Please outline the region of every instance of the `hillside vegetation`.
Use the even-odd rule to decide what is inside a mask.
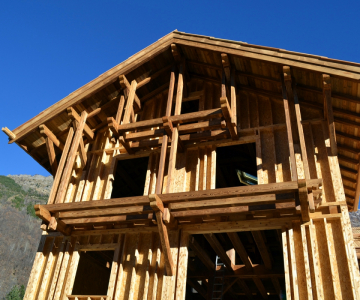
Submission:
[[[14,299],[22,294],[22,284],[26,287],[28,279],[41,234],[39,227],[42,222],[36,216],[33,208],[34,204],[46,204],[52,183],[52,177],[46,177],[38,175],[33,176],[25,175],[4,176],[0,175],[0,258],[0,270],[0,299]]]

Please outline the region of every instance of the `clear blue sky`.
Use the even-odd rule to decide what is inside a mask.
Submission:
[[[15,128],[73,91],[175,29],[182,31],[297,51],[351,61],[360,62],[359,21],[360,1],[260,1],[90,1],[6,1],[2,0],[0,7],[0,127]],[[0,131],[0,175],[15,174],[49,174],[17,145],[7,145],[7,136]]]

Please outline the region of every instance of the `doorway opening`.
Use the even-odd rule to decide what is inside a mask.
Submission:
[[[93,251],[79,252],[80,258],[75,278],[72,294],[75,295],[107,295],[108,286],[110,277],[111,269],[111,265],[113,260],[114,252],[113,250],[109,251]]]
[[[218,147],[216,150],[216,188],[223,188],[257,184],[256,148],[255,143],[247,143],[249,144],[244,144],[222,147]]]
[[[111,198],[117,198],[138,196],[142,196],[144,193],[144,187],[146,179],[146,175],[148,166],[149,157],[142,157],[138,158],[123,160],[119,160],[117,163],[116,170],[114,173],[114,177],[113,188]]]

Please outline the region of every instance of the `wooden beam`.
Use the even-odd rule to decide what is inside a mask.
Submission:
[[[268,299],[268,297],[267,292],[260,278],[253,278],[253,280],[257,288],[261,295],[262,299]]]
[[[46,125],[43,124],[39,126],[40,132],[40,133],[45,139],[48,138],[53,142],[53,144],[62,150],[64,149],[64,146],[52,132],[48,129]]]
[[[87,154],[85,148],[84,143],[82,139],[80,139],[79,147],[79,151],[82,167],[82,168],[86,168],[85,167],[87,163]]]
[[[186,282],[189,285],[198,292],[198,294],[202,296],[203,298],[207,299],[207,293],[203,286],[199,284],[196,280],[191,279],[187,279]]]
[[[12,140],[16,138],[16,136],[11,130],[6,127],[3,127],[2,130],[9,138],[9,140]]]
[[[196,240],[194,236],[193,235],[190,239],[189,244],[190,248],[194,251],[197,256],[205,266],[206,267],[207,267],[209,271],[214,271],[215,269],[215,265],[213,261],[211,259],[208,254],[200,245]]]
[[[305,180],[300,180],[298,181],[299,193],[299,198],[301,210],[302,221],[304,222],[308,222],[310,221],[310,217],[308,197],[308,191]]]
[[[297,168],[294,149],[294,145],[293,138],[291,121],[289,105],[289,102],[287,94],[286,84],[290,84],[285,82],[290,82],[291,85],[291,75],[288,73],[284,72],[284,79],[282,88],[283,92],[283,99],[285,115],[287,132],[288,142],[289,147],[290,159],[291,177],[292,181],[296,181],[298,179],[297,172]],[[287,71],[287,69],[284,70]]]
[[[327,121],[329,134],[330,142],[331,155],[335,156],[337,155],[336,134],[335,129],[335,125],[333,113],[331,98],[331,83],[330,76],[326,74],[322,75],[323,82],[323,86],[324,108],[324,117]]]
[[[226,188],[221,188],[213,190],[197,191],[193,191],[177,193],[173,193],[158,195],[164,203],[180,202],[187,198],[187,201],[196,200],[206,200],[224,198],[229,198],[234,197],[255,195],[270,194],[275,194],[293,192],[298,190],[298,182],[287,181],[289,182],[274,183],[257,185]]]
[[[171,51],[175,61],[178,63],[181,63],[182,59],[182,57],[179,49],[176,44],[171,44]]]
[[[291,216],[293,217],[270,218],[238,221],[222,222],[215,222],[199,224],[182,224],[178,227],[192,234],[205,234],[215,232],[219,233],[226,232],[236,232],[256,230],[266,230],[279,229],[283,226],[288,226],[294,220],[299,220],[299,216]]]
[[[232,119],[231,120],[232,123],[235,128],[237,128],[237,108],[236,89],[236,83],[235,70],[234,68],[231,72],[230,90],[231,102]]]
[[[126,124],[130,123],[131,112],[133,111],[133,106],[135,98],[136,93],[135,95],[137,84],[137,83],[134,79],[131,83],[130,87],[128,88],[129,92],[126,105],[125,111],[123,119],[123,123]],[[124,81],[126,79],[124,75],[123,77]]]
[[[212,120],[208,121],[200,121],[199,123],[195,123],[180,125],[178,129],[179,130],[179,134],[185,134],[202,131],[214,130],[221,129],[225,129],[226,127],[226,122],[223,120]]]
[[[54,148],[54,144],[52,140],[48,137],[46,137],[46,144],[47,152],[49,157],[49,161],[51,168],[54,178],[57,172],[58,164],[56,158],[55,150]]]
[[[226,78],[226,79],[229,83],[231,78],[230,71],[231,73],[231,68],[229,58],[227,54],[223,53],[221,55],[221,60],[225,74]]]
[[[237,282],[238,282],[239,278],[236,278],[232,280],[224,289],[221,296],[224,296],[225,293],[230,290],[231,287]]]
[[[276,194],[268,194],[266,195],[237,197],[227,198],[223,198],[207,200],[203,200],[189,201],[189,200],[182,202],[170,203],[168,207],[172,210],[187,209],[202,208],[206,208],[211,207],[209,208],[229,206],[233,207],[240,206],[265,205],[270,204],[276,204],[292,202],[295,200],[290,197],[287,199],[277,199]]]
[[[134,105],[134,111],[136,112],[140,110],[141,110],[141,104],[140,100],[136,94],[137,83],[136,80],[133,80],[130,85],[125,75],[120,75],[119,78],[119,82],[122,88],[126,90],[128,95],[128,100],[130,96],[130,93],[132,98],[130,101],[131,101],[131,106],[129,107],[133,108]],[[135,84],[133,83],[134,81],[135,83]]]
[[[222,117],[222,110],[219,108],[209,110],[191,113],[172,116],[169,118],[173,124],[185,123],[216,119]],[[118,125],[117,131],[121,134],[128,131],[136,130],[140,130],[163,126],[163,118],[156,118],[149,120],[141,121],[133,123],[125,124]]]
[[[81,118],[75,110],[71,107],[67,108],[68,115],[71,119],[76,121],[79,123],[81,120]],[[89,140],[93,140],[94,136],[94,133],[86,123],[84,125],[84,130],[83,130],[85,135],[86,135]]]
[[[35,215],[44,221],[48,224],[50,223],[52,218],[53,218],[50,213],[46,208],[46,206],[37,204],[35,206],[34,204]],[[54,229],[62,233],[67,236],[71,234],[71,228],[65,224],[61,221],[59,221],[58,220],[57,225]]]
[[[305,179],[309,180],[310,179],[310,173],[309,162],[308,160],[304,133],[301,114],[300,105],[297,94],[296,86],[292,87],[291,83],[286,83],[287,95],[293,95],[294,99],[295,113],[297,125],[300,144],[302,159],[305,176]],[[290,80],[291,82],[290,68],[286,69],[286,67],[284,67],[284,71],[285,71],[290,75],[286,76],[289,82]],[[289,90],[292,89],[292,91]]]
[[[170,70],[173,66],[173,64],[172,64],[163,68],[151,75],[150,75],[144,79],[139,82],[138,81],[137,89],[139,89],[143,86],[152,81],[164,73]]]
[[[117,124],[120,124],[121,123],[121,119],[123,112],[125,103],[125,99],[124,95],[121,95],[118,107],[117,112],[115,119],[115,122],[116,120]]]
[[[235,232],[228,232],[227,234],[231,241],[233,245],[235,250],[238,254],[246,268],[249,270],[253,269],[252,268],[252,263],[250,258],[246,250],[237,233]]]
[[[178,144],[179,144],[179,137],[178,128],[174,127],[172,134],[172,137],[170,153],[168,168],[168,177],[166,189],[166,193],[171,193],[172,187],[173,175],[175,167]],[[184,87],[183,77],[184,63],[182,63],[179,68],[179,72],[176,98],[174,115],[180,115],[183,95],[183,85]]]
[[[71,144],[74,133],[74,128],[70,127],[66,141],[63,152],[62,153],[59,164],[58,169],[55,176],[52,187],[49,197],[48,202],[48,204],[53,204],[55,199],[56,194],[59,186],[60,181],[66,161]]]
[[[353,207],[354,207],[354,211],[356,211],[359,205],[360,189],[360,162],[357,167],[356,188],[355,194]],[[359,157],[360,159],[360,156]]]
[[[232,123],[233,116],[228,101],[227,97],[221,97],[220,99],[220,103],[224,118],[225,118],[226,124],[231,136],[233,140],[236,140],[238,138],[237,133],[237,128],[236,124]]]
[[[210,233],[208,234],[204,234],[204,236],[217,255],[219,256],[221,260],[225,265],[228,270],[231,271],[233,270],[231,262],[229,258],[226,253],[221,244],[216,237],[214,233]]]
[[[151,130],[143,131],[131,133],[126,133],[124,136],[125,140],[128,141],[136,141],[153,138],[161,137],[163,136],[165,132],[164,129],[153,129]]]
[[[269,251],[268,250],[263,237],[261,231],[252,231],[252,235],[254,239],[261,256],[265,266],[268,269],[272,269],[272,263]]]
[[[160,212],[164,213],[164,207],[163,203],[159,197],[158,195],[154,194],[150,194],[149,196],[150,204],[151,208],[155,211],[162,211]]]
[[[243,279],[238,279],[238,282],[244,292],[246,296],[249,300],[252,299],[253,299],[251,290],[250,289],[246,283]]]
[[[55,203],[63,203],[67,189],[74,163],[77,152],[79,148],[80,140],[82,139],[82,135],[86,124],[85,124],[87,116],[87,112],[83,111],[81,115],[81,118],[77,126],[75,135],[69,152],[68,157],[66,164],[64,168],[63,174],[56,199]]]
[[[155,212],[160,238],[162,250],[164,256],[165,262],[166,271],[168,276],[172,276],[175,275],[174,265],[171,252],[167,228],[164,223],[163,220],[163,213],[159,208],[158,206],[154,206],[160,210],[155,211]],[[155,202],[156,204],[156,199],[152,198],[153,195],[149,195],[150,203]]]
[[[155,193],[158,194],[162,194],[163,188],[163,181],[165,165],[166,156],[168,144],[168,136],[163,134],[161,151],[159,161],[159,165],[157,177]],[[170,116],[172,108],[173,97],[175,84],[175,69],[173,66],[172,69],[170,76],[169,89],[166,109],[165,116],[168,117]],[[163,123],[162,117],[161,119],[160,117],[161,123]]]

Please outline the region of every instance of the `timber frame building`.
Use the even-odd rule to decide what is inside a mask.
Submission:
[[[14,130],[3,128],[11,143],[16,143],[55,177],[47,205],[35,205],[36,214],[43,220],[41,227],[43,233],[26,290],[25,300],[226,299],[360,299],[360,276],[348,211],[356,211],[359,203],[360,103],[360,64],[278,49],[174,31],[82,87]]]

